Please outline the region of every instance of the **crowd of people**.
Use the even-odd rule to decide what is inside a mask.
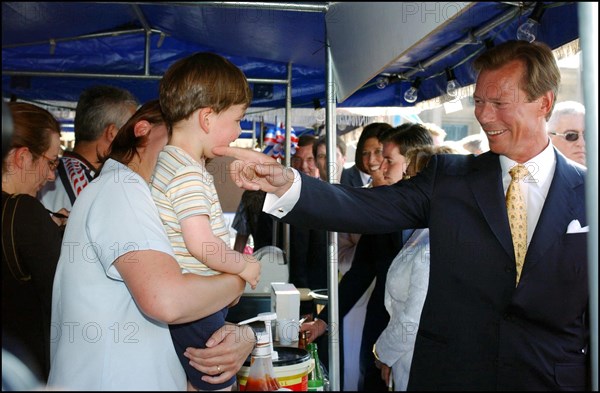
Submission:
[[[263,153],[228,146],[241,134],[240,122],[251,103],[252,93],[243,72],[222,56],[202,51],[172,63],[160,83],[159,98],[140,104],[130,92],[111,86],[92,86],[81,93],[75,116],[75,148],[63,153],[60,146],[60,123],[46,110],[29,103],[9,102],[12,133],[8,148],[3,147],[2,179],[3,227],[3,340],[32,370],[41,383],[52,389],[101,390],[234,390],[237,374],[257,341],[251,326],[227,323],[228,309],[238,302],[247,284],[253,288],[260,281],[261,264],[245,247],[251,235],[256,249],[269,245],[280,246],[282,222],[290,225],[289,281],[299,288],[327,289],[328,231],[339,232],[339,304],[343,390],[573,390],[590,389],[589,313],[584,106],[573,101],[557,102],[560,73],[550,47],[540,43],[509,41],[488,49],[472,63],[478,75],[473,96],[481,134],[450,144],[442,128],[433,124],[366,125],[358,141],[354,166],[345,169],[346,144],[338,137],[334,164],[327,165],[326,139],[301,135],[289,168]],[[241,236],[232,244],[212,175],[205,168],[210,159],[221,155],[235,158],[229,169],[234,183],[245,190],[233,224]],[[321,340],[322,360],[327,364],[328,307],[300,326],[310,341]],[[506,195],[518,185],[526,252],[521,256]],[[523,174],[515,177],[513,167],[523,168]]]

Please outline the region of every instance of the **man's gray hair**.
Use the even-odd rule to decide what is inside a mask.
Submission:
[[[104,85],[98,86],[93,86],[83,91],[77,104],[74,124],[75,142],[84,141],[88,141],[92,142],[98,140],[109,125],[114,124],[119,130],[131,116],[131,107],[137,108],[139,104],[136,98],[128,91],[124,89],[112,86]]]
[[[553,113],[551,117],[548,121],[548,127],[551,128],[562,116],[569,115],[585,115],[585,109],[584,105],[578,102],[574,101],[565,101],[556,103]]]

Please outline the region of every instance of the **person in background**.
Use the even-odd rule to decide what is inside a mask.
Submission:
[[[151,195],[149,184],[160,152],[167,143],[168,131],[157,99],[143,105],[124,125],[114,139],[99,174],[80,195],[70,214],[54,282],[52,302],[51,367],[48,384],[51,389],[92,390],[187,390],[186,375],[174,348],[168,325],[194,321],[236,302],[243,292],[246,282],[237,275],[223,274],[208,277],[182,273]],[[222,383],[235,376],[255,345],[255,338],[250,326],[226,325],[213,334],[206,344],[207,348],[187,348],[186,355],[195,368],[208,375],[203,378],[206,382]]]
[[[384,305],[385,284],[388,268],[403,244],[403,230],[389,233],[373,235],[369,234],[362,235],[358,243],[351,268],[342,278],[339,285],[339,316],[344,322],[340,333],[344,357],[343,368],[346,373],[349,368],[358,376],[344,375],[344,389],[379,390],[386,388],[381,379],[379,370],[375,366],[372,351],[373,344],[390,320]],[[405,123],[397,127],[383,131],[377,136],[383,147],[383,161],[381,165],[382,174],[387,186],[401,181],[407,164],[405,154],[409,149],[419,146],[432,146],[433,142],[429,132],[425,127],[417,123]],[[366,291],[370,292],[364,318],[359,322],[353,320],[353,326],[347,326],[345,317]],[[327,305],[314,322],[305,323],[300,330],[310,330],[310,337],[316,338],[326,332],[328,317]],[[358,338],[346,337],[351,328],[355,328],[360,325]]]
[[[480,132],[481,133],[469,135],[461,139],[459,143],[465,150],[472,154],[478,155],[484,152],[489,150],[489,147],[487,143],[487,139],[484,133]]]
[[[229,146],[241,133],[240,123],[251,100],[252,94],[242,71],[222,56],[207,52],[201,52],[181,59],[169,67],[161,80],[159,89],[161,105],[165,119],[171,130],[170,141],[160,153],[151,184],[151,192],[160,214],[161,219],[183,273],[190,273],[203,276],[211,276],[224,273],[237,274],[254,289],[260,277],[260,264],[253,256],[233,251],[230,246],[229,232],[214,183],[214,177],[206,170],[206,161],[214,157],[211,149],[216,146]],[[184,354],[187,347],[196,346],[202,348],[214,332],[225,325],[228,307],[224,307],[215,313],[198,320],[181,324],[171,324],[169,327],[177,353],[188,378],[188,390],[231,390],[236,380],[235,374],[222,384],[212,384],[203,380],[204,374],[191,366]]]
[[[341,184],[345,184],[354,187],[362,187],[371,183],[373,175],[382,181],[382,177],[378,171],[383,160],[382,153],[382,148],[376,136],[382,131],[393,127],[389,123],[377,122],[368,125],[364,127],[357,143],[355,154],[355,164],[342,173]]]
[[[52,285],[61,247],[63,218],[50,216],[44,207],[36,198],[37,192],[44,184],[55,180],[55,170],[60,155],[60,123],[46,110],[29,103],[10,102],[8,106],[13,123],[13,131],[7,153],[2,162],[2,320],[3,344],[11,341],[24,352],[21,357],[41,381],[47,381],[50,365],[50,326]],[[68,212],[64,209],[59,212],[67,216]]]
[[[471,154],[470,151],[463,147],[460,141],[456,141],[446,140],[440,145],[435,145],[438,146],[444,146],[456,151],[456,154]]]
[[[328,240],[326,231],[306,228],[302,226],[290,225],[289,281],[298,288],[320,289],[327,288],[327,271],[328,265],[327,250]],[[317,142],[317,138],[311,135],[304,134],[299,137],[298,146],[295,153],[291,158],[291,166],[310,177],[320,179],[319,172],[313,152],[313,146]]]
[[[2,159],[4,159],[10,149],[10,142],[12,137],[13,131],[13,124],[9,109],[6,101],[2,100]]]
[[[402,248],[389,267],[385,282],[385,290],[384,303],[390,317],[387,326],[381,333],[373,347],[373,353],[379,355],[374,364],[381,369],[381,377],[386,387],[391,385],[390,379],[393,375],[393,386],[395,391],[405,391],[407,387],[410,365],[423,304],[426,298],[429,276],[429,259],[430,255],[429,232],[427,228],[413,230],[405,230],[402,236],[408,236]],[[405,157],[408,164],[404,173],[399,170],[396,175],[406,180],[417,175],[427,164],[433,154],[462,154],[455,149],[447,146],[429,146],[425,145],[411,148],[406,153]]]
[[[232,178],[237,185],[249,189],[262,189],[268,193],[263,210],[289,223],[333,231],[381,233],[410,228],[430,228],[430,284],[422,311],[407,390],[587,390],[591,389],[588,266],[588,214],[586,210],[586,169],[558,152],[550,142],[546,127],[553,110],[560,83],[560,72],[552,50],[544,43],[512,40],[485,50],[473,63],[477,76],[474,94],[475,116],[488,137],[490,151],[479,155],[435,155],[419,176],[388,186],[367,189],[343,187],[316,180],[282,166],[266,155],[240,148],[215,148],[215,154],[236,157]],[[527,225],[510,226],[506,196],[511,183],[511,193],[515,198],[522,197]],[[521,239],[515,236],[521,228],[526,230],[526,252],[518,259]]]
[[[105,156],[109,146],[118,131],[136,110],[139,104],[136,99],[129,91],[113,86],[97,85],[84,90],[80,96],[77,104],[74,124],[75,144],[73,151],[65,151],[60,160],[57,170],[58,181],[48,183],[38,192],[38,198],[46,208],[55,212],[63,208],[70,210],[79,193],[91,182],[98,170],[100,163],[100,157]]]
[[[364,187],[370,185],[375,178],[375,185],[383,184],[384,180],[380,170],[381,163],[383,163],[382,146],[378,139],[378,135],[384,131],[393,128],[390,124],[382,122],[375,122],[364,127],[358,140],[355,155],[355,164],[351,167],[344,170],[339,183],[354,187]],[[338,232],[338,267],[340,279],[351,267],[357,245],[361,234],[353,233]],[[359,320],[364,317],[358,308],[351,312],[349,318],[353,318],[353,315],[360,315]],[[361,305],[366,307],[366,296],[363,302],[357,302],[357,306]]]
[[[292,167],[307,174],[307,175],[318,178],[320,177],[319,169],[317,166],[315,156],[313,152],[313,147],[316,142],[317,138],[311,135],[303,134],[298,138],[298,145],[295,152],[290,161]]]
[[[328,169],[326,136],[321,136],[313,146],[313,154],[316,159],[316,164],[319,170],[320,178],[325,181],[328,181]],[[336,156],[335,161],[330,168],[333,172],[334,183],[340,183],[345,169],[344,167],[346,160],[346,145],[342,138],[338,137],[336,139]]]
[[[393,128],[390,124],[383,122],[377,122],[366,125],[363,129],[358,140],[355,153],[355,164],[342,172],[340,183],[353,187],[370,187],[384,183],[381,167],[383,160],[383,148],[378,138],[379,134]],[[347,343],[361,340],[367,305],[374,286],[369,286],[341,320],[344,327],[344,334]],[[338,234],[338,273],[340,280],[351,268],[361,235],[357,233],[349,233],[341,231]],[[360,346],[355,345],[347,348],[343,353],[349,360],[342,376],[345,386],[351,389],[358,386],[360,373],[358,368],[359,364],[356,360],[359,356]],[[328,361],[328,348],[325,335],[319,345],[320,357],[324,362]]]
[[[585,107],[580,103],[573,101],[565,101],[557,103],[550,119],[547,124],[547,129],[553,145],[563,154],[568,158],[582,165],[586,166],[585,119]]]
[[[430,132],[435,145],[442,145],[447,135],[446,131],[435,123],[423,123],[423,127],[424,125]]]

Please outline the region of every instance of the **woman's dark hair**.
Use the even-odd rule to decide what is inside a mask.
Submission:
[[[382,122],[375,122],[377,123],[372,123],[364,127],[362,132],[357,143],[355,154],[355,164],[357,168],[361,171],[365,173],[369,173],[368,169],[364,167],[362,160],[362,154],[366,140],[373,138],[377,138],[381,132],[392,128],[390,124]]]

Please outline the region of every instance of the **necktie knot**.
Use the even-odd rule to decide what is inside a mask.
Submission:
[[[513,181],[520,181],[530,174],[524,165],[518,164],[509,170],[509,174],[510,174]]]

